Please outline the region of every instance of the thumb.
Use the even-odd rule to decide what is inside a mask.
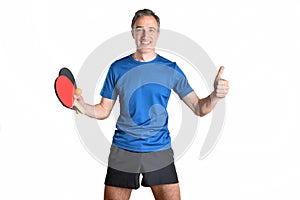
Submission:
[[[221,66],[219,69],[218,73],[216,77],[218,79],[220,79],[222,74],[223,74],[224,70],[224,66]]]

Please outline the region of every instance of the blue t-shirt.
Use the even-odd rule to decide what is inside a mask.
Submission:
[[[123,149],[136,152],[153,152],[167,149],[171,147],[171,140],[168,128],[168,122],[167,105],[172,89],[181,99],[193,91],[184,74],[175,62],[170,61],[157,54],[154,60],[147,62],[140,62],[133,59],[131,55],[125,57],[114,62],[110,67],[101,92],[101,96],[106,98],[116,100],[119,96],[120,108],[120,114],[117,121],[115,133],[113,137],[113,144]]]

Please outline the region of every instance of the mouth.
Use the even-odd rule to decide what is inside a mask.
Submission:
[[[140,43],[141,43],[141,44],[146,46],[151,44],[151,41],[142,40]]]
[[[149,42],[142,42],[143,45],[149,45],[151,43]]]

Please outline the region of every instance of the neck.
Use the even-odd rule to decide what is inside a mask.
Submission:
[[[137,61],[142,62],[147,62],[152,60],[156,57],[156,53],[154,51],[152,52],[146,53],[142,53],[137,51],[138,52],[136,52],[133,54],[133,58]]]

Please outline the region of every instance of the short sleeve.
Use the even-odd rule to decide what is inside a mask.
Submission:
[[[174,80],[173,91],[179,95],[180,99],[182,99],[188,94],[193,91],[193,89],[190,85],[185,75],[181,69],[180,69],[176,63],[175,63]]]
[[[101,96],[109,99],[116,100],[117,98],[118,93],[116,87],[116,76],[114,72],[112,65],[109,69],[105,80],[101,91],[100,94]]]

